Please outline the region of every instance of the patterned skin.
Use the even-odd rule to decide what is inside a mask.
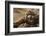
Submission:
[[[30,10],[27,14],[26,12],[26,16],[22,18],[22,19],[15,23],[14,24],[15,29],[16,27],[20,27],[18,26],[24,23],[26,23],[26,26],[22,25],[25,27],[37,27],[39,23],[39,15],[38,15],[31,11]]]

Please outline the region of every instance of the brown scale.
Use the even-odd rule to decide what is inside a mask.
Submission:
[[[31,11],[29,11],[26,15],[26,20],[24,16],[21,20],[17,21],[19,22],[14,23],[14,27],[17,27],[23,23],[29,24],[25,26],[28,27],[37,27],[37,26],[39,23],[39,15],[38,15]],[[28,18],[28,16],[29,16],[29,17]]]

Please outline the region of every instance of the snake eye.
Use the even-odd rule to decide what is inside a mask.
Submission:
[[[28,18],[31,18],[33,16],[29,15],[28,14]]]
[[[34,18],[34,16],[31,17]]]

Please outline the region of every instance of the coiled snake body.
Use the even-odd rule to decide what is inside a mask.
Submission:
[[[39,15],[38,15],[31,11],[29,11],[26,15],[26,17],[24,17],[20,20],[18,22],[14,23],[14,27],[20,27],[18,26],[24,23],[26,23],[26,26],[24,27],[37,27],[39,23]]]

